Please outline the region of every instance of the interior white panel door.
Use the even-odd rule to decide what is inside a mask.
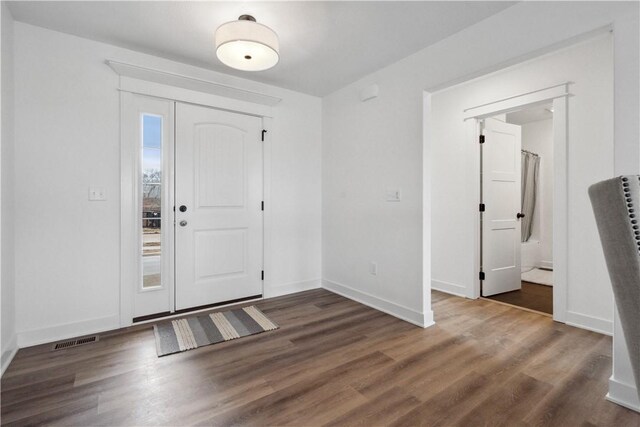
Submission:
[[[483,132],[485,139],[482,150],[482,202],[486,206],[482,216],[482,269],[485,275],[482,285],[482,296],[488,296],[521,289],[521,222],[518,216],[521,208],[521,127],[494,119],[486,119]]]
[[[263,187],[263,145],[261,141],[262,118],[191,105],[178,103],[176,107],[176,168],[175,173],[176,237],[175,265],[176,269],[176,310],[190,308],[243,298],[262,295],[263,243],[263,217],[262,213]]]

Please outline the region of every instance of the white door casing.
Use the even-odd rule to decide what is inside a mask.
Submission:
[[[262,118],[187,104],[176,103],[175,196],[175,273],[175,308],[179,310],[243,298],[262,295],[263,245],[263,146],[261,140]]]
[[[521,289],[521,223],[518,217],[521,207],[521,127],[490,118],[485,120],[483,129],[484,141],[482,148],[481,180],[482,184],[482,202],[486,209],[482,214],[482,270],[484,274],[482,285],[482,297]]]
[[[570,82],[534,91],[468,108],[463,113],[467,124],[469,144],[477,144],[482,119],[515,111],[544,102],[553,101],[553,155],[554,159],[553,212],[553,224],[554,234],[553,238],[554,270],[553,303],[553,320],[566,323],[568,275],[567,271],[568,261],[568,207],[567,156],[568,149],[567,112],[570,93]],[[469,272],[471,277],[476,277],[482,266],[481,257],[482,248],[481,239],[482,228],[480,220],[481,214],[473,203],[473,212],[478,215],[478,221],[474,223],[474,240],[475,254],[473,267]],[[473,162],[473,176],[474,198],[477,203],[481,203],[480,186],[480,162]],[[473,298],[481,297],[481,280],[475,280],[474,284],[467,296]],[[425,145],[429,145],[431,140],[428,133],[425,133]]]

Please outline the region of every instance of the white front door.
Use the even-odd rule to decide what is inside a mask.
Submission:
[[[494,119],[486,119],[483,130],[484,140],[482,147],[482,200],[485,210],[482,214],[482,270],[484,274],[482,285],[482,297],[521,289],[521,224],[519,216],[521,205],[521,127]]]
[[[175,308],[178,310],[254,296],[262,295],[263,245],[263,145],[261,141],[262,118],[186,104],[176,103],[175,194]]]
[[[173,311],[173,235],[173,196],[174,102],[122,92],[123,115],[122,174],[121,200],[122,214],[121,222],[122,232],[122,278],[124,286],[122,302],[130,305],[132,317],[139,318]],[[131,321],[130,316],[125,322]]]

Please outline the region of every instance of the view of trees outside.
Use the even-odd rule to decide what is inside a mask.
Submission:
[[[162,190],[162,118],[157,116],[143,115],[142,166],[142,233],[143,245],[142,249],[143,271],[143,287],[157,286],[161,285],[161,246],[162,200],[161,196]]]

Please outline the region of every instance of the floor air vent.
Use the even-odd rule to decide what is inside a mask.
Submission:
[[[97,335],[92,336],[74,339],[61,342],[55,344],[52,350],[58,350],[70,348],[86,344],[93,343],[99,341],[99,336]]]

